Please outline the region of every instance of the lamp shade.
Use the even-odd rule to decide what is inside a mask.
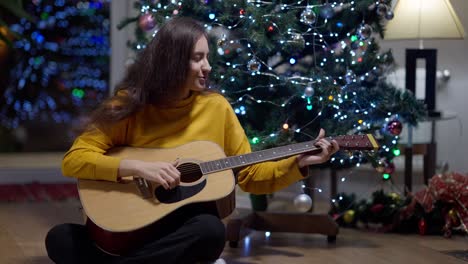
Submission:
[[[394,11],[394,18],[387,23],[384,40],[415,39],[460,39],[464,38],[465,34],[463,27],[452,6],[448,0],[399,0],[396,5]]]

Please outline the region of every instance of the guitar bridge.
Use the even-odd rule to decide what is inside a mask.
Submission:
[[[136,184],[139,190],[141,195],[144,199],[148,199],[153,198],[153,196],[151,182],[150,182],[145,179],[138,177],[134,177],[134,181]]]

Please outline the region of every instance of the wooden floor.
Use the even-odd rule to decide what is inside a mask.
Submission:
[[[351,263],[405,263],[420,264],[442,263],[446,264],[457,263],[467,263],[461,259],[445,254],[446,251],[462,250],[468,250],[468,241],[466,237],[459,236],[448,239],[437,236],[404,235],[392,234],[379,234],[348,229],[341,229],[336,244],[331,245],[327,244],[326,237],[319,235],[273,233],[267,238],[263,232],[253,232],[241,241],[238,248],[232,249],[227,244],[222,257],[230,264],[285,263],[289,264],[312,263],[328,263],[332,264]],[[73,200],[64,202],[16,203],[0,203],[0,264],[20,264],[24,263],[39,264],[53,263],[46,256],[43,240],[48,230],[56,224],[67,222],[80,223],[81,218],[78,201]]]

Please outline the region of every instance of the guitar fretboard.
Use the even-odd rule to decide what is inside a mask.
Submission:
[[[233,156],[216,160],[200,163],[200,167],[203,174],[207,174],[230,169],[234,169],[262,162],[276,160],[303,153],[309,153],[313,154],[321,152],[320,148],[315,146],[316,140],[288,145],[250,153],[243,155]],[[336,140],[341,149],[348,150],[373,150],[378,148],[378,144],[372,135],[368,134],[366,135],[346,135],[326,138],[329,140]]]
[[[271,161],[307,152],[320,151],[320,149],[314,146],[315,141],[307,141],[309,142],[298,143],[255,152],[242,155],[234,156],[216,160],[201,163],[200,166],[203,174],[207,174],[230,169],[234,169],[258,163],[266,161]]]

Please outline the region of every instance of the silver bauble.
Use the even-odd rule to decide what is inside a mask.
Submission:
[[[394,14],[393,11],[390,10],[388,11],[387,12],[385,15],[385,18],[388,20],[392,20],[394,18]]]
[[[292,33],[291,36],[291,41],[300,45],[303,46],[305,45],[305,40],[303,36],[299,33]]]
[[[311,82],[310,82],[307,86],[304,91],[304,95],[307,97],[312,97],[314,95],[314,91],[315,92]]]
[[[261,68],[261,65],[259,61],[258,61],[254,58],[249,61],[247,66],[249,71],[252,73],[257,72],[259,72]]]
[[[301,18],[300,20],[301,22],[310,26],[312,26],[316,21],[317,17],[314,11],[310,8],[306,8],[301,14]]]
[[[294,205],[298,212],[308,212],[312,207],[312,200],[310,196],[306,194],[301,194],[294,198]]]
[[[326,19],[329,19],[333,17],[335,13],[335,11],[331,4],[326,4],[322,6],[319,13],[320,13],[320,16]]]
[[[346,71],[345,80],[347,84],[351,84],[351,83],[355,82],[356,78],[356,74],[351,70]]]
[[[389,9],[390,8],[386,5],[384,4],[379,4],[377,7],[376,11],[378,15],[383,16],[385,16],[387,12]]]
[[[362,25],[358,28],[358,34],[361,40],[365,40],[369,38],[372,34],[372,27],[370,25],[366,24]]]

